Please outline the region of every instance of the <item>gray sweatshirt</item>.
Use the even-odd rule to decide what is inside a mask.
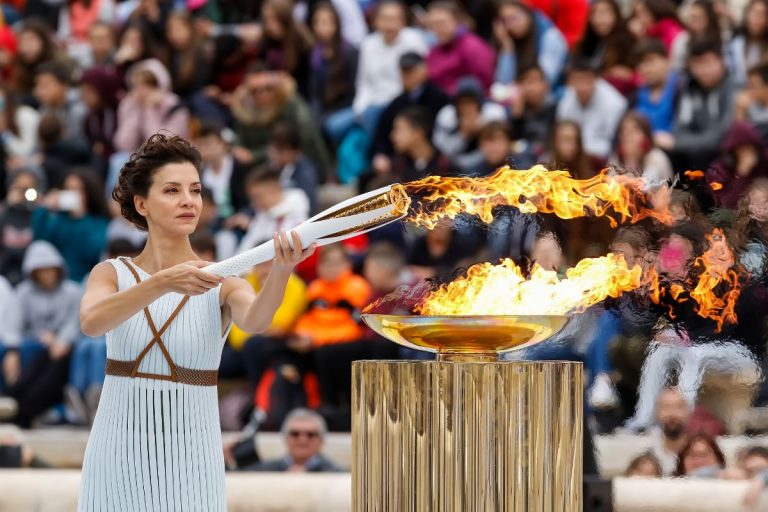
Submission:
[[[3,320],[0,324],[0,341],[8,347],[17,347],[26,338],[37,338],[46,331],[53,331],[60,340],[67,343],[74,343],[81,335],[79,321],[79,308],[82,290],[78,284],[65,278],[55,290],[46,290],[39,287],[30,276],[32,271],[42,268],[57,267],[65,269],[65,264],[59,252],[49,242],[37,241],[28,247],[22,266],[26,279],[17,286],[9,303],[0,313]]]

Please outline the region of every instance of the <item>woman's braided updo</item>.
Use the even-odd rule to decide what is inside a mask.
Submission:
[[[112,192],[112,197],[120,206],[122,216],[133,224],[139,229],[144,231],[148,229],[146,218],[135,209],[134,196],[146,197],[152,182],[152,177],[159,169],[168,164],[175,163],[191,163],[197,170],[199,175],[202,171],[202,160],[198,149],[186,140],[176,135],[160,133],[156,133],[149,138],[136,152],[132,154],[128,162],[121,169],[117,184]]]

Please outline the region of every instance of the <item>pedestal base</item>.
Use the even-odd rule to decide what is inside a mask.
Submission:
[[[381,511],[404,512],[580,512],[582,488],[582,364],[566,362],[503,362],[485,363],[467,362],[366,361],[353,363],[353,511],[358,512]]]

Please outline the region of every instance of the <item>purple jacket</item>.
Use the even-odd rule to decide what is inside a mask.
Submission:
[[[457,82],[461,78],[468,75],[475,76],[482,84],[487,94],[493,81],[495,62],[495,57],[493,49],[477,36],[462,29],[451,42],[435,46],[430,52],[427,59],[430,80],[450,95],[454,94]]]
[[[711,166],[705,175],[706,180],[712,190],[717,207],[735,209],[739,200],[755,177],[768,176],[768,158],[762,146],[760,135],[754,126],[747,122],[735,121],[726,132],[722,147],[722,154]],[[759,157],[757,164],[747,176],[738,176],[736,169],[737,162],[734,151],[738,146],[751,145],[757,149]]]

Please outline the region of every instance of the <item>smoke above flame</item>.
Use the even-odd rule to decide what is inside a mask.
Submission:
[[[576,180],[566,171],[551,171],[540,165],[527,170],[515,170],[506,166],[483,178],[430,176],[420,180],[399,185],[412,199],[407,222],[432,229],[442,218],[453,218],[463,213],[474,215],[486,223],[492,222],[494,208],[501,206],[512,206],[524,213],[551,213],[563,219],[570,219],[588,216],[606,216],[613,227],[628,221],[633,223],[646,218],[653,218],[664,223],[672,223],[672,218],[665,206],[654,210],[648,202],[642,189],[644,184],[642,178],[627,175],[613,176],[604,171],[588,180]]]

